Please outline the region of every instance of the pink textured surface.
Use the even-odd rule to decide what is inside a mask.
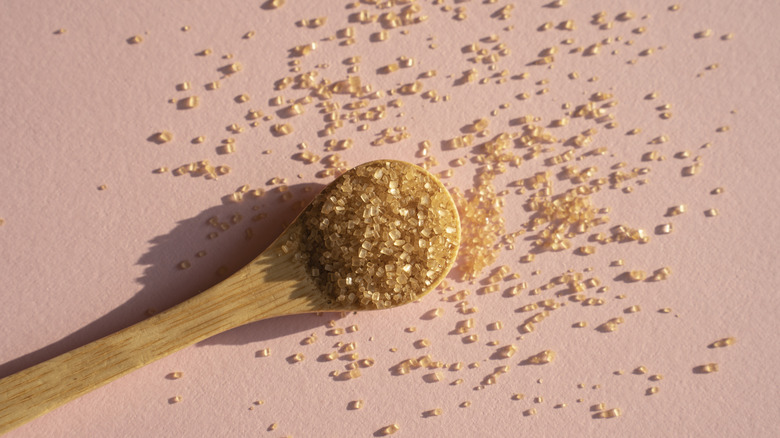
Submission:
[[[480,312],[464,316],[437,291],[415,304],[389,311],[352,315],[337,320],[339,328],[357,324],[360,331],[328,337],[326,323],[339,315],[304,315],[263,321],[225,333],[145,367],[13,431],[7,436],[371,436],[387,424],[400,423],[399,436],[563,436],[771,436],[779,416],[777,316],[777,150],[772,129],[777,124],[779,52],[765,49],[778,39],[776,2],[682,1],[676,13],[659,1],[572,1],[560,8],[544,6],[549,2],[420,2],[426,22],[390,31],[388,42],[369,41],[381,25],[349,23],[349,16],[362,9],[383,14],[369,3],[350,9],[346,1],[289,1],[279,10],[262,9],[262,2],[195,1],[166,4],[147,2],[4,2],[0,9],[0,46],[4,61],[0,74],[0,143],[7,158],[0,187],[0,276],[3,280],[0,314],[0,378],[141,320],[147,308],[166,309],[215,283],[218,267],[238,268],[265,247],[301,209],[295,202],[308,199],[302,187],[331,181],[317,176],[324,166],[292,160],[301,141],[324,158],[323,117],[311,103],[303,115],[284,120],[294,126],[293,134],[275,138],[268,128],[281,120],[268,100],[278,95],[294,99],[305,96],[305,90],[274,90],[275,81],[290,75],[289,49],[316,40],[319,48],[301,60],[301,69],[335,81],[346,77],[345,57],[360,55],[360,78],[376,90],[390,90],[433,68],[439,73],[423,85],[451,99],[434,103],[417,95],[401,97],[406,105],[360,132],[348,121],[332,138],[353,138],[356,147],[338,153],[352,165],[382,157],[418,162],[418,143],[430,139],[440,172],[456,157],[473,157],[472,149],[442,150],[441,142],[462,134],[461,128],[479,117],[489,118],[491,135],[522,130],[515,120],[531,113],[543,127],[596,92],[614,93],[616,129],[583,117],[549,131],[563,140],[595,126],[594,143],[576,154],[605,145],[609,153],[572,162],[581,167],[598,166],[597,177],[607,177],[615,163],[651,168],[646,184],[626,183],[634,192],[605,188],[592,196],[596,205],[610,208],[610,222],[572,240],[574,248],[586,244],[589,235],[622,223],[651,231],[651,242],[598,245],[596,255],[543,252],[530,265],[518,262],[532,247],[531,231],[501,253],[494,267],[506,264],[534,289],[571,268],[602,279],[604,306],[586,306],[561,298],[564,305],[522,339],[517,327],[531,314],[517,312],[521,306],[554,296],[555,288],[536,296],[476,293],[481,285],[449,281],[455,290],[472,290],[468,300]],[[478,68],[480,79],[493,76],[485,64],[473,64],[461,48],[491,34],[512,51],[497,64],[510,72],[506,83],[452,85],[467,69]],[[519,230],[529,217],[513,181],[562,166],[545,166],[546,152],[496,179],[497,190],[509,189],[504,215],[508,232]],[[342,382],[328,376],[348,362],[316,360],[337,342],[357,342],[359,355],[377,360],[359,379]],[[423,368],[398,377],[389,369],[402,360],[426,354],[444,362],[481,363],[479,368],[443,372],[444,382],[426,383]],[[285,177],[296,197],[284,202],[274,190],[258,201],[233,204],[222,199],[244,184],[270,189],[269,179]],[[216,180],[152,172],[204,159],[231,166],[233,172]],[[663,282],[626,283],[615,278],[628,269],[652,270],[669,265],[673,277]],[[405,126],[411,137],[395,144],[369,146],[381,129]],[[226,221],[238,211],[245,219],[215,239],[207,240],[210,216]],[[446,181],[453,187],[470,188],[478,165],[470,161]],[[452,329],[465,318],[475,317],[479,342],[465,343]],[[520,366],[519,361],[546,348],[557,352],[557,360],[544,366]],[[245,67],[211,92],[203,86],[223,76],[217,69],[236,60]],[[509,360],[492,359],[491,340],[519,346],[519,353]],[[349,24],[357,29],[355,45],[323,40]],[[387,75],[376,72],[402,55],[415,58],[415,65]],[[542,49],[555,45],[560,49],[551,67],[530,65]],[[250,107],[276,116],[253,129],[243,117]],[[198,108],[180,111],[168,101],[196,94],[202,99]],[[496,384],[475,390],[495,366],[512,367]],[[593,419],[592,405],[621,408],[621,418]],[[627,320],[615,333],[599,333],[594,327],[618,315]],[[317,30],[296,27],[296,20],[326,16],[329,20]],[[537,30],[544,22],[576,21],[576,30]],[[569,51],[611,38],[595,57]],[[159,146],[146,139],[161,129],[174,133],[174,141]],[[236,154],[221,156],[216,148],[227,136],[236,138]],[[735,335],[738,344],[721,350],[706,348],[713,340]],[[589,22],[602,9],[615,26],[604,30]],[[680,171],[701,156],[702,173],[684,178]],[[687,203],[690,212],[673,218],[663,217],[668,207]],[[490,17],[500,7],[513,3],[516,7],[507,21]],[[717,374],[693,374],[693,366],[719,362]],[[458,21],[441,6],[466,7],[467,20]],[[440,319],[422,320],[421,315],[437,306],[445,310]],[[573,186],[568,180],[553,178],[556,195]],[[670,102],[673,118],[662,120],[656,107]],[[655,226],[674,222],[673,234],[654,235]],[[659,150],[665,161],[641,161],[650,150]],[[363,410],[348,411],[348,401],[365,399]],[[635,11],[632,21],[614,21],[617,13]],[[285,358],[301,351],[307,358],[292,365]],[[444,414],[425,419],[421,412],[439,407]],[[252,223],[253,205],[269,217]],[[245,132],[231,135],[225,128],[237,122]],[[433,345],[419,350],[412,343],[424,337]],[[487,331],[488,323],[503,320],[503,330]],[[658,146],[647,143],[662,134],[671,140]],[[191,91],[176,91],[176,83],[191,81]],[[300,343],[313,332],[319,340],[310,346]],[[645,376],[630,373],[641,364],[650,370]],[[175,269],[181,260],[192,261],[191,270]],[[271,348],[271,358],[255,357],[261,348]],[[173,370],[185,373],[180,380],[165,379]],[[642,306],[641,313],[623,314],[630,305]],[[241,92],[251,96],[245,104],[233,100]],[[713,31],[709,38],[693,38],[705,28]],[[132,35],[142,35],[142,44],[127,44]],[[243,230],[252,227],[256,236],[247,242]],[[704,217],[708,208],[718,208],[720,216]],[[369,101],[369,106],[386,104],[388,97]],[[664,374],[661,382],[648,381],[650,374]],[[588,328],[571,328],[576,321],[588,321]],[[189,142],[201,134],[207,138],[202,145]],[[490,117],[502,102],[512,105]],[[501,282],[502,292],[518,281]],[[626,266],[609,267],[619,257]],[[211,56],[194,56],[209,47]],[[625,135],[636,126],[642,134]]]

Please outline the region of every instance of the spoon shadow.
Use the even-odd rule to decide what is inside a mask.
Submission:
[[[0,365],[0,379],[106,336],[136,323],[157,312],[167,309],[188,299],[218,283],[251,261],[273,242],[324,187],[320,184],[300,184],[289,186],[290,200],[282,200],[282,193],[275,189],[256,199],[249,197],[242,203],[226,203],[208,208],[196,216],[179,221],[169,233],[155,237],[149,241],[150,247],[139,259],[137,264],[145,266],[144,273],[137,281],[143,287],[127,301],[94,321],[53,343]],[[339,314],[327,314],[319,317],[311,314],[286,317],[263,320],[230,330],[198,343],[198,347],[213,345],[245,345],[309,330],[322,324],[323,318],[332,319]],[[180,262],[187,260],[191,266],[185,270],[180,267]],[[198,256],[199,251],[205,251],[206,255]]]

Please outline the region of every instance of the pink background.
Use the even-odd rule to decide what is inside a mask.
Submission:
[[[194,1],[165,4],[147,2],[5,1],[0,6],[1,96],[0,143],[7,161],[0,174],[0,277],[3,281],[0,314],[0,376],[7,375],[140,321],[148,308],[165,309],[216,283],[219,266],[236,269],[264,248],[301,209],[305,186],[330,182],[317,176],[324,166],[292,160],[301,141],[325,158],[322,116],[311,103],[303,115],[284,120],[295,128],[291,135],[274,138],[269,129],[280,117],[252,129],[244,118],[249,107],[273,115],[272,97],[301,98],[304,90],[274,90],[274,82],[290,74],[288,49],[317,40],[319,48],[300,62],[304,73],[320,63],[319,78],[345,79],[345,57],[360,55],[360,78],[376,90],[391,90],[434,68],[438,74],[422,83],[451,100],[432,103],[418,95],[401,97],[406,105],[361,132],[348,122],[332,138],[353,138],[356,147],[339,153],[351,165],[387,157],[419,163],[418,143],[430,139],[441,172],[456,158],[473,156],[471,149],[442,150],[440,142],[462,134],[460,128],[483,116],[489,119],[491,135],[520,130],[512,120],[531,113],[544,125],[564,115],[563,103],[584,104],[593,92],[614,93],[617,129],[579,118],[549,132],[564,140],[595,126],[594,143],[577,154],[604,145],[609,154],[570,163],[598,167],[597,177],[607,177],[616,162],[652,169],[644,186],[631,181],[632,193],[606,187],[591,198],[598,207],[610,207],[610,223],[592,230],[601,233],[620,223],[650,231],[651,242],[598,245],[596,255],[544,252],[531,264],[519,263],[533,241],[519,239],[514,250],[502,250],[495,267],[506,264],[534,289],[569,269],[589,268],[608,287],[602,307],[568,302],[521,339],[517,327],[531,314],[515,312],[519,307],[554,295],[477,295],[478,284],[449,282],[472,293],[467,300],[480,311],[464,316],[437,291],[415,304],[388,311],[350,315],[337,321],[339,328],[357,324],[360,331],[329,337],[326,324],[339,315],[304,315],[267,320],[227,332],[145,367],[13,431],[7,436],[368,436],[397,421],[400,436],[596,436],[771,436],[780,415],[777,334],[777,152],[775,132],[778,101],[777,2],[680,1],[680,11],[669,12],[670,1],[570,1],[562,8],[545,7],[548,1],[442,2],[466,10],[466,21],[428,1],[419,2],[429,21],[391,31],[387,42],[370,42],[380,24],[347,23],[356,11],[385,12],[367,4],[349,10],[345,1],[290,1],[278,10],[262,9],[261,2]],[[460,48],[476,41],[487,49],[503,41],[512,52],[497,63],[511,74],[507,83],[452,85],[463,72],[475,66],[481,79],[493,74],[485,64],[472,64]],[[560,171],[543,163],[552,153],[527,161],[496,180],[497,191],[508,189],[504,214],[508,233],[528,220],[524,196],[508,183],[545,170]],[[344,369],[345,361],[317,362],[338,341],[358,343],[357,352],[378,362],[355,381],[334,381],[328,373]],[[402,360],[427,354],[444,362],[480,362],[479,368],[443,372],[444,382],[426,383],[426,369],[395,377],[389,369]],[[232,167],[231,173],[216,180],[152,172],[205,159]],[[626,283],[614,278],[630,269],[653,270],[669,265],[672,277],[662,282]],[[261,200],[232,205],[222,199],[244,184],[270,190]],[[381,129],[404,125],[412,137],[391,145],[369,146]],[[210,216],[227,222],[238,211],[245,219],[212,241],[206,238]],[[463,190],[471,188],[477,165],[469,162],[445,182]],[[450,331],[465,318],[474,317],[479,341],[469,344]],[[222,81],[220,90],[206,91],[204,85],[223,76],[217,69],[237,60],[244,70]],[[493,360],[491,340],[518,345],[519,353],[509,360]],[[553,364],[520,366],[519,361],[547,348],[558,353]],[[357,29],[355,45],[323,40],[349,24]],[[285,177],[296,197],[284,202],[268,182],[274,177]],[[376,72],[402,55],[415,58],[415,65],[387,75]],[[592,405],[621,408],[623,416],[605,421],[592,418]],[[553,67],[529,65],[543,48],[558,46]],[[512,366],[494,385],[474,390],[497,365]],[[192,95],[202,98],[198,108],[180,111],[168,101]],[[614,41],[590,57],[568,51],[610,38]],[[599,333],[594,327],[618,315],[627,320],[615,333]],[[317,30],[295,27],[296,20],[326,16],[329,20]],[[576,30],[536,30],[545,22],[575,21]],[[174,141],[159,146],[146,139],[161,129],[174,133]],[[216,149],[227,136],[236,138],[236,154],[220,155]],[[602,9],[614,26],[606,31],[588,22]],[[497,9],[513,2],[516,7],[507,21],[490,17]],[[699,155],[703,172],[690,178],[680,174]],[[709,350],[709,342],[735,335],[736,346]],[[682,216],[664,218],[667,208],[684,202],[690,210]],[[718,373],[693,374],[693,366],[717,361]],[[676,229],[670,235],[654,235],[655,226],[671,221]],[[642,155],[657,149],[667,160],[644,163]],[[420,316],[437,306],[445,310],[440,318],[424,321]],[[556,195],[571,187],[569,181],[553,178]],[[673,117],[662,121],[656,107],[668,103]],[[626,23],[614,19],[626,9],[637,16]],[[307,359],[292,365],[285,358],[301,351]],[[349,401],[363,398],[363,410],[347,410]],[[423,418],[422,411],[443,408],[441,417]],[[488,332],[487,325],[501,319],[504,330]],[[246,130],[232,135],[225,128],[237,122]],[[671,140],[661,145],[646,144],[661,134]],[[176,84],[190,80],[192,91],[176,91]],[[573,248],[586,244],[588,233],[573,239]],[[419,350],[413,343],[424,337],[433,345]],[[312,332],[319,338],[313,345],[300,345]],[[175,268],[182,259],[193,263],[188,271]],[[500,37],[497,43],[478,42],[492,33]],[[641,313],[623,314],[630,305],[641,305]],[[269,214],[261,223],[248,219],[259,212]],[[271,358],[255,357],[262,348],[271,348]],[[165,379],[174,370],[185,373],[180,380]],[[705,28],[713,31],[709,38],[693,38]],[[251,226],[256,236],[247,242],[243,231]],[[250,94],[249,103],[233,101],[241,93]],[[127,44],[132,35],[142,35],[142,44]],[[194,55],[207,47],[214,51],[208,58]],[[718,208],[720,216],[704,217],[708,208]],[[651,385],[661,388],[657,395],[644,394]],[[673,156],[686,149],[692,155],[681,160]],[[663,374],[662,382],[648,381],[650,374]],[[588,328],[571,328],[576,321],[588,321]],[[634,126],[643,129],[640,135],[625,135]],[[201,134],[207,138],[201,145],[189,141]],[[642,364],[649,374],[630,373]],[[489,116],[503,102],[512,106]],[[619,257],[626,266],[609,267]]]

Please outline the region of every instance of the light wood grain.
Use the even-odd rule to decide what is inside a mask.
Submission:
[[[258,320],[278,316],[326,310],[333,307],[323,296],[306,273],[302,264],[293,260],[293,253],[285,254],[278,248],[286,239],[286,232],[261,255],[223,282],[172,308],[125,329],[0,380],[0,434],[9,431],[92,390],[104,385],[134,370],[190,345],[227,330]]]

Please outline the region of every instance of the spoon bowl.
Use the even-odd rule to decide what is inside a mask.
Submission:
[[[0,435],[134,370],[214,335],[251,322],[273,317],[304,313],[372,310],[395,307],[419,299],[437,286],[454,264],[460,239],[458,214],[451,197],[439,180],[420,167],[400,161],[380,160],[363,164],[347,171],[326,187],[282,234],[260,255],[222,282],[182,303],[132,326],[0,380]]]

